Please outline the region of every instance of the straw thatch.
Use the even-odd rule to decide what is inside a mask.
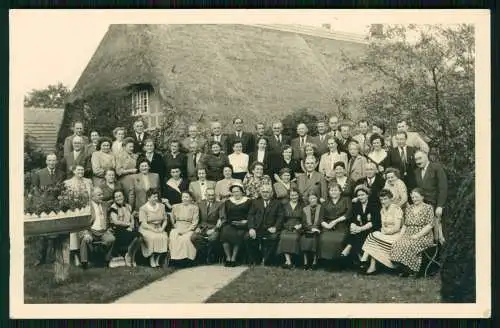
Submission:
[[[234,115],[240,115],[248,121],[253,122],[257,119],[270,119],[281,117],[299,108],[308,108],[320,113],[336,113],[335,99],[347,92],[357,93],[360,79],[342,71],[341,51],[353,56],[359,56],[367,45],[360,39],[344,34],[337,34],[317,28],[312,28],[241,25],[111,25],[107,33],[77,83],[70,97],[70,102],[87,97],[96,92],[124,88],[134,84],[150,83],[159,95],[163,103],[177,110],[190,113],[204,113],[206,118],[226,120]]]
[[[45,153],[54,152],[56,148],[57,131],[59,130],[62,121],[64,109],[60,108],[42,108],[24,107],[24,133],[30,136],[34,147]]]

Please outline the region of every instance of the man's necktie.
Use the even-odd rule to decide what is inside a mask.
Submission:
[[[406,164],[407,164],[405,151],[404,148],[401,148],[400,151],[400,155],[401,157],[404,170],[406,171]]]

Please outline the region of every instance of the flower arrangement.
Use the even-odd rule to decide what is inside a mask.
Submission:
[[[38,189],[34,189],[30,192],[29,192],[25,198],[25,213],[29,215],[35,215],[39,216],[43,213],[50,213],[52,212],[57,213],[77,210],[82,209],[88,206],[90,201],[89,195],[86,190],[76,190],[70,189],[63,183],[56,185]]]

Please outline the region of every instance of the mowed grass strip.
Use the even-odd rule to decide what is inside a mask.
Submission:
[[[364,276],[351,271],[335,272],[331,273],[322,270],[314,271],[304,271],[300,269],[289,270],[273,267],[255,267],[249,269],[236,279],[210,297],[206,303],[352,303],[356,302],[363,303],[440,303],[440,281],[438,276],[417,279],[409,278],[402,278],[384,273],[374,276]]]

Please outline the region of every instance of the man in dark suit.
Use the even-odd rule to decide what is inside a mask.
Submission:
[[[416,185],[415,176],[416,163],[415,162],[415,155],[416,149],[413,147],[407,146],[407,132],[398,132],[395,137],[396,143],[396,147],[390,149],[387,158],[387,166],[390,167],[396,168],[400,171],[401,177],[405,184],[409,193]]]
[[[210,154],[211,150],[211,144],[214,142],[219,142],[222,146],[222,152],[223,152],[227,155],[231,154],[233,150],[232,149],[233,145],[229,145],[228,138],[225,134],[222,133],[222,127],[220,122],[213,122],[211,126],[212,134],[209,138],[206,147],[205,152]]]
[[[77,136],[83,139],[82,140],[83,145],[85,145],[89,143],[89,139],[84,135],[84,130],[83,123],[80,121],[74,121],[72,127],[72,131],[73,129],[74,134],[65,138],[64,145],[64,156],[68,155],[72,150],[73,152],[73,138]]]
[[[247,132],[242,132],[243,126],[243,120],[240,118],[236,118],[233,120],[233,124],[235,131],[228,135],[228,139],[229,143],[228,147],[230,148],[238,140],[242,142],[243,150],[244,153],[249,154],[254,148],[254,139],[252,134]]]
[[[144,131],[145,126],[143,121],[139,119],[139,120],[135,121],[133,125],[134,132],[132,133],[132,137],[134,140],[134,153],[139,153],[143,152],[144,142],[147,139],[151,137],[148,133]]]
[[[202,162],[205,155],[198,145],[196,141],[190,144],[189,154],[187,152],[186,159],[186,165],[187,177],[190,182],[197,180],[198,168]]]
[[[196,247],[198,255],[196,256],[201,260],[205,261],[208,263],[212,263],[216,244],[217,244],[219,235],[219,230],[225,214],[224,209],[223,202],[216,201],[215,189],[212,187],[206,189],[205,195],[206,199],[198,203],[199,209],[199,224],[191,238],[192,243]]]
[[[47,167],[36,172],[32,176],[32,191],[35,196],[42,197],[52,200],[58,195],[47,191],[47,188],[55,186],[63,182],[65,175],[63,171],[57,167],[57,159],[56,154],[52,153],[46,156],[46,163]],[[49,244],[49,239],[43,236],[40,240],[40,251],[38,259],[35,265],[37,266],[47,262],[47,254],[50,249]]]
[[[327,126],[326,122],[320,121],[317,124],[317,128],[318,134],[315,138],[314,136],[312,143],[316,145],[318,154],[316,155],[319,157],[325,153],[328,152],[328,140],[329,136],[327,132]]]
[[[321,202],[325,201],[328,197],[327,183],[323,175],[315,170],[316,165],[317,161],[314,157],[309,157],[305,159],[305,165],[306,173],[297,176],[297,184],[299,192],[304,202],[308,203],[309,194],[313,193],[319,196]]]
[[[293,139],[291,142],[293,159],[300,160],[304,159],[304,152],[303,150],[306,143],[312,143],[313,139],[313,138],[308,135],[308,130],[307,126],[303,123],[299,123],[297,127],[297,131],[298,137]]]
[[[282,153],[283,147],[285,145],[291,145],[291,138],[288,136],[282,134],[283,126],[282,122],[276,122],[272,124],[273,135],[269,139],[268,149],[274,161],[279,158]]]
[[[251,152],[254,152],[258,150],[258,144],[257,146],[258,141],[260,138],[264,138],[268,139],[268,136],[265,135],[265,124],[261,122],[257,122],[255,126],[256,132],[254,136],[253,137],[254,142],[254,146]]]
[[[249,232],[245,236],[250,264],[257,264],[261,259],[263,265],[268,265],[272,259],[272,256],[275,252],[283,220],[283,211],[280,200],[272,199],[273,192],[271,185],[264,185],[260,187],[260,198],[253,200],[248,216],[248,224]]]
[[[381,207],[379,196],[380,191],[384,188],[386,182],[382,175],[378,173],[376,164],[372,162],[367,162],[365,165],[365,171],[366,177],[360,179],[356,182],[356,186],[361,184],[365,186],[370,189],[369,201],[374,204],[379,208]],[[357,199],[353,199],[354,202]]]
[[[87,158],[86,153],[84,149],[84,145],[83,138],[79,136],[75,136],[72,141],[72,149],[73,149],[70,153],[65,155],[62,164],[62,169],[65,170],[65,175],[66,179],[70,179],[73,175],[73,171],[77,165],[81,165],[81,166],[85,167]]]
[[[350,155],[348,150],[349,144],[354,139],[351,137],[350,126],[346,123],[342,123],[340,126],[340,131],[338,141],[339,142],[338,147],[339,151],[344,152],[348,155],[348,159],[350,159]]]
[[[435,209],[435,214],[437,218],[441,218],[445,205],[448,191],[447,178],[446,174],[441,164],[430,162],[426,153],[420,150],[415,152],[415,160],[417,168],[415,171],[416,186],[422,189],[425,202],[432,205]]]

